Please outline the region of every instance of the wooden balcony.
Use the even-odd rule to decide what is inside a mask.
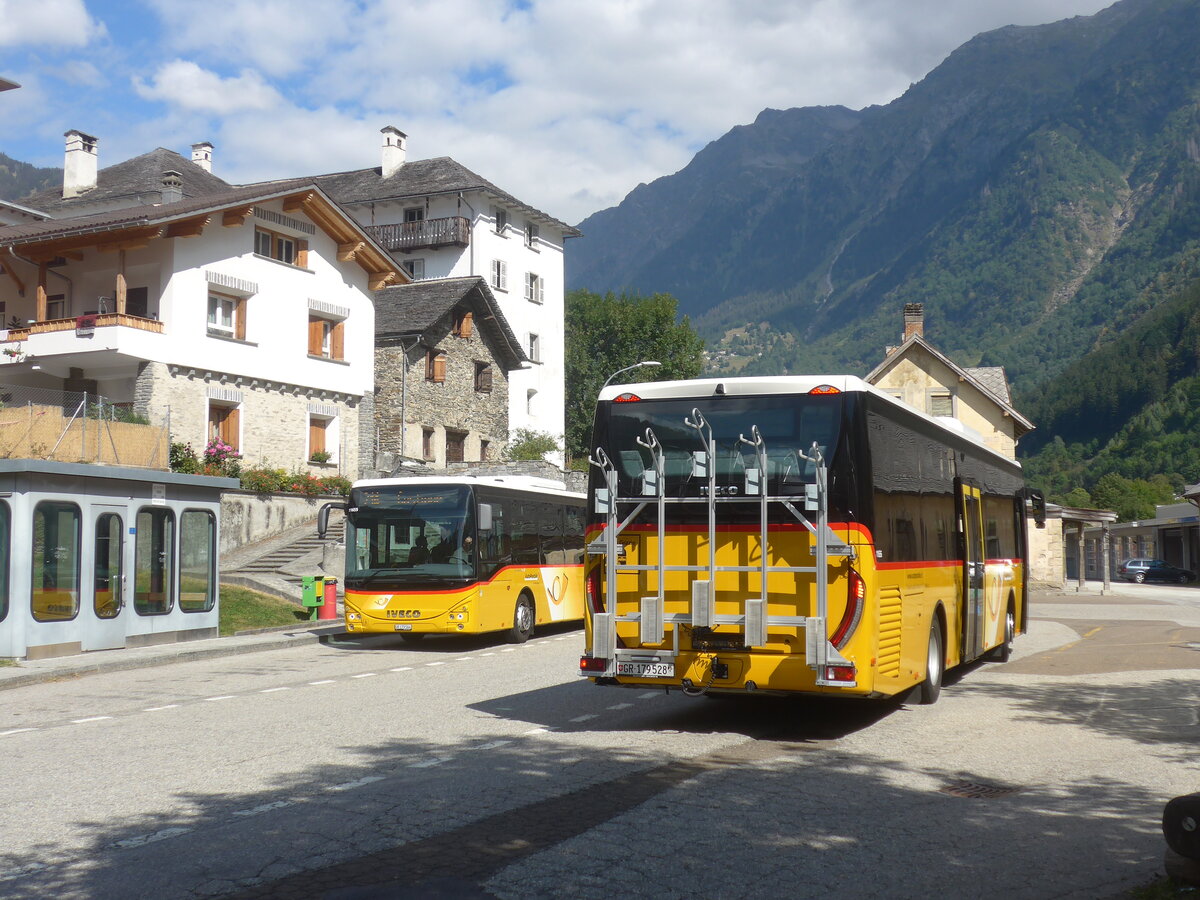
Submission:
[[[466,248],[470,241],[470,219],[463,217],[456,216],[411,222],[371,226],[364,229],[388,251],[411,251],[423,249],[436,249],[449,246]]]
[[[74,331],[82,333],[88,329],[112,326],[125,326],[156,333],[163,333],[163,323],[158,320],[117,313],[106,313],[85,316],[39,321],[22,328],[9,329],[7,338],[8,342],[28,340],[31,335],[67,331]]]

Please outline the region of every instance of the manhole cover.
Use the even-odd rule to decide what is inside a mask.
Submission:
[[[940,792],[959,797],[971,799],[989,799],[1017,793],[1021,788],[999,785],[993,785],[964,781],[959,781],[940,787]]]

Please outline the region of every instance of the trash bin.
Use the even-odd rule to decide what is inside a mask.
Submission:
[[[325,602],[324,597],[323,576],[302,576],[302,597],[301,602],[302,606],[310,610],[309,620],[317,620],[319,611]]]
[[[333,577],[323,577],[323,604],[318,608],[317,618],[323,620],[337,618],[337,579]]]

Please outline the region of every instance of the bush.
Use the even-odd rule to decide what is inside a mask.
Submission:
[[[275,469],[264,467],[253,467],[243,471],[241,475],[241,489],[262,493],[282,492],[284,483],[288,477],[286,471],[282,469]]]
[[[505,453],[506,459],[514,461],[543,461],[546,454],[560,450],[560,445],[557,439],[551,434],[528,429],[517,429],[513,441],[509,444]]]
[[[262,493],[295,493],[307,496],[328,495],[348,496],[351,482],[347,478],[340,476],[319,477],[312,474],[298,471],[288,472],[282,468],[253,467],[241,472],[241,489]]]
[[[189,443],[171,442],[169,450],[169,465],[172,472],[188,474],[200,474],[201,468],[197,455]]]

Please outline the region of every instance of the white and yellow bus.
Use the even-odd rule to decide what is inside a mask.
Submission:
[[[883,698],[917,688],[924,703],[937,700],[945,669],[985,656],[1007,660],[1015,635],[1026,630],[1025,489],[1019,463],[993,451],[955,422],[926,416],[853,376],[712,379],[608,387],[599,396],[593,431],[588,534],[586,643],[579,673],[601,684],[676,687],[689,693],[804,692]]]
[[[524,476],[459,476],[381,479],[355,482],[347,504],[327,504],[318,515],[318,534],[325,535],[330,508],[346,509],[345,626],[351,633],[396,633],[412,641],[431,634],[471,634],[504,631],[511,642],[525,642],[537,625],[578,620],[583,616],[582,560],[586,495],[566,491],[559,482]]]

